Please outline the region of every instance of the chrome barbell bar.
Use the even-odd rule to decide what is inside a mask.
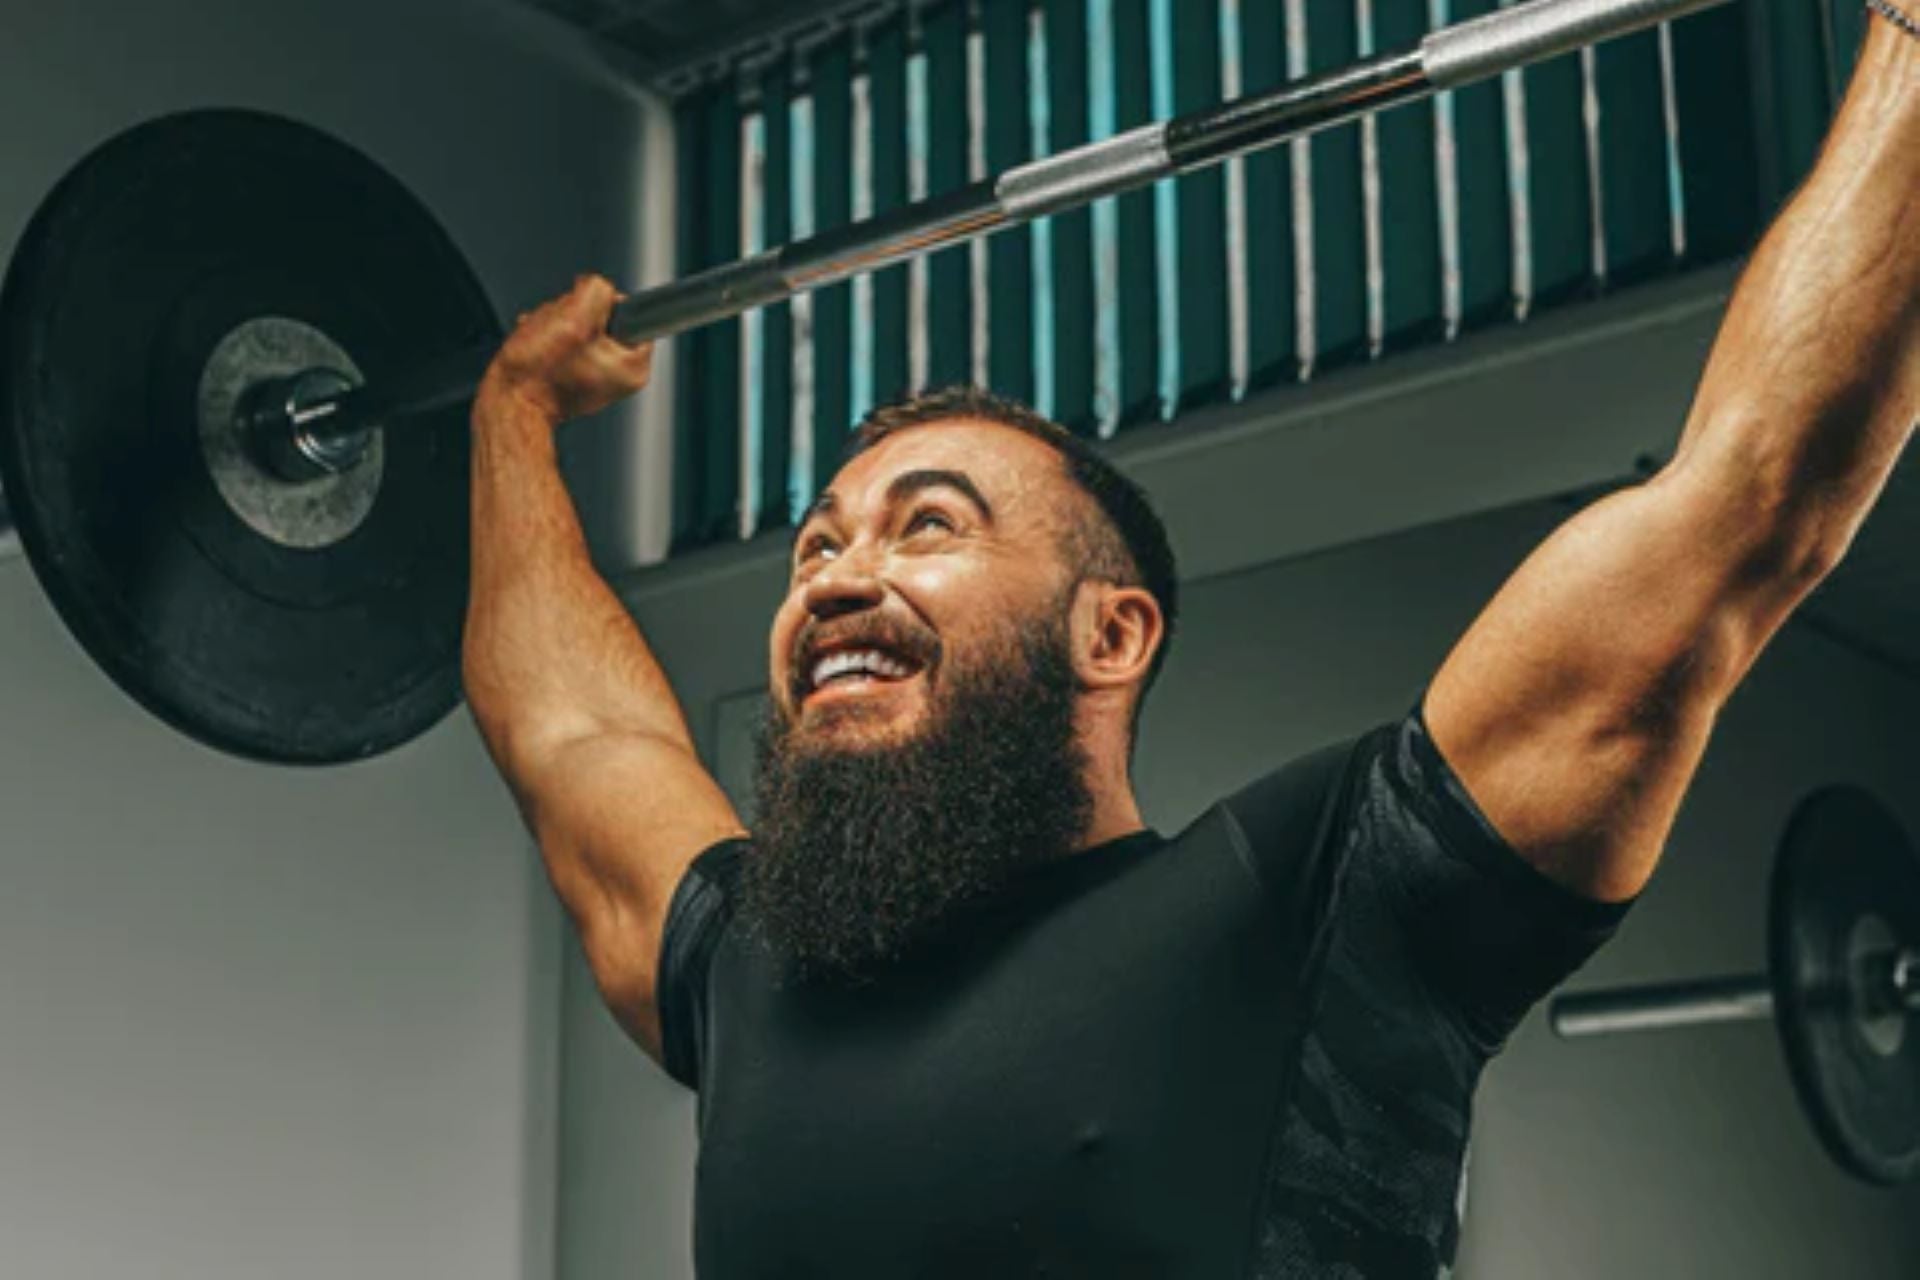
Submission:
[[[607,329],[612,337],[630,346],[715,323],[835,282],[1272,146],[1386,107],[1405,103],[1722,4],[1729,0],[1532,0],[1427,34],[1418,44],[1023,165],[964,188],[627,297],[615,308]],[[252,426],[271,440],[270,455],[311,457],[317,470],[329,469],[321,457],[353,458],[352,440],[376,424],[452,406],[471,397],[494,352],[492,346],[468,351],[384,382],[309,399],[269,389]]]
[[[1550,1003],[1549,1024],[1556,1035],[1571,1039],[1646,1030],[1684,1028],[1738,1021],[1767,1020],[1775,1013],[1774,981],[1767,975],[1754,974],[1586,991],[1559,996]],[[1869,1011],[1920,1012],[1920,951],[1895,949],[1864,963],[1855,975]]]

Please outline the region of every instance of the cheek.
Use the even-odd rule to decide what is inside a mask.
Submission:
[[[983,562],[931,558],[901,568],[894,577],[895,590],[912,608],[942,633],[968,631],[1003,614],[1012,606],[1005,577]]]
[[[983,566],[969,569],[957,567],[928,568],[924,575],[916,574],[899,582],[901,594],[938,636],[942,654],[941,663],[949,676],[1004,661],[1005,653],[1038,606],[1002,573]]]

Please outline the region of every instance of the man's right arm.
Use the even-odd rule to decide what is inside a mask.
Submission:
[[[585,280],[565,297],[523,319],[484,380],[473,410],[471,591],[464,640],[463,671],[468,701],[486,743],[538,843],[550,879],[572,918],[603,996],[626,1029],[657,1059],[661,1051],[655,985],[662,931],[674,890],[692,859],[718,841],[745,833],[732,807],[698,759],[678,701],[629,614],[591,564],[584,535],[557,466],[554,430],[565,419],[590,413],[645,385],[649,352],[628,350],[604,336],[605,317],[617,295],[605,281]]]

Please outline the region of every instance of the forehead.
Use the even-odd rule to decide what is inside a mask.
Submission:
[[[970,479],[992,506],[996,515],[1031,508],[1042,513],[1060,502],[1071,485],[1060,454],[1047,444],[1020,431],[996,423],[967,419],[957,419],[902,429],[848,462],[828,485],[841,509],[883,503],[888,485],[896,477],[910,471],[934,470],[959,472]]]

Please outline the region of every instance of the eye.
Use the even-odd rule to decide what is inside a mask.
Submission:
[[[816,532],[809,535],[801,542],[796,552],[795,560],[797,565],[803,565],[815,560],[831,558],[838,550],[838,546],[830,536],[823,533]]]
[[[904,532],[909,536],[931,529],[935,529],[949,533],[956,532],[956,523],[941,510],[928,508],[916,512],[909,521]]]

